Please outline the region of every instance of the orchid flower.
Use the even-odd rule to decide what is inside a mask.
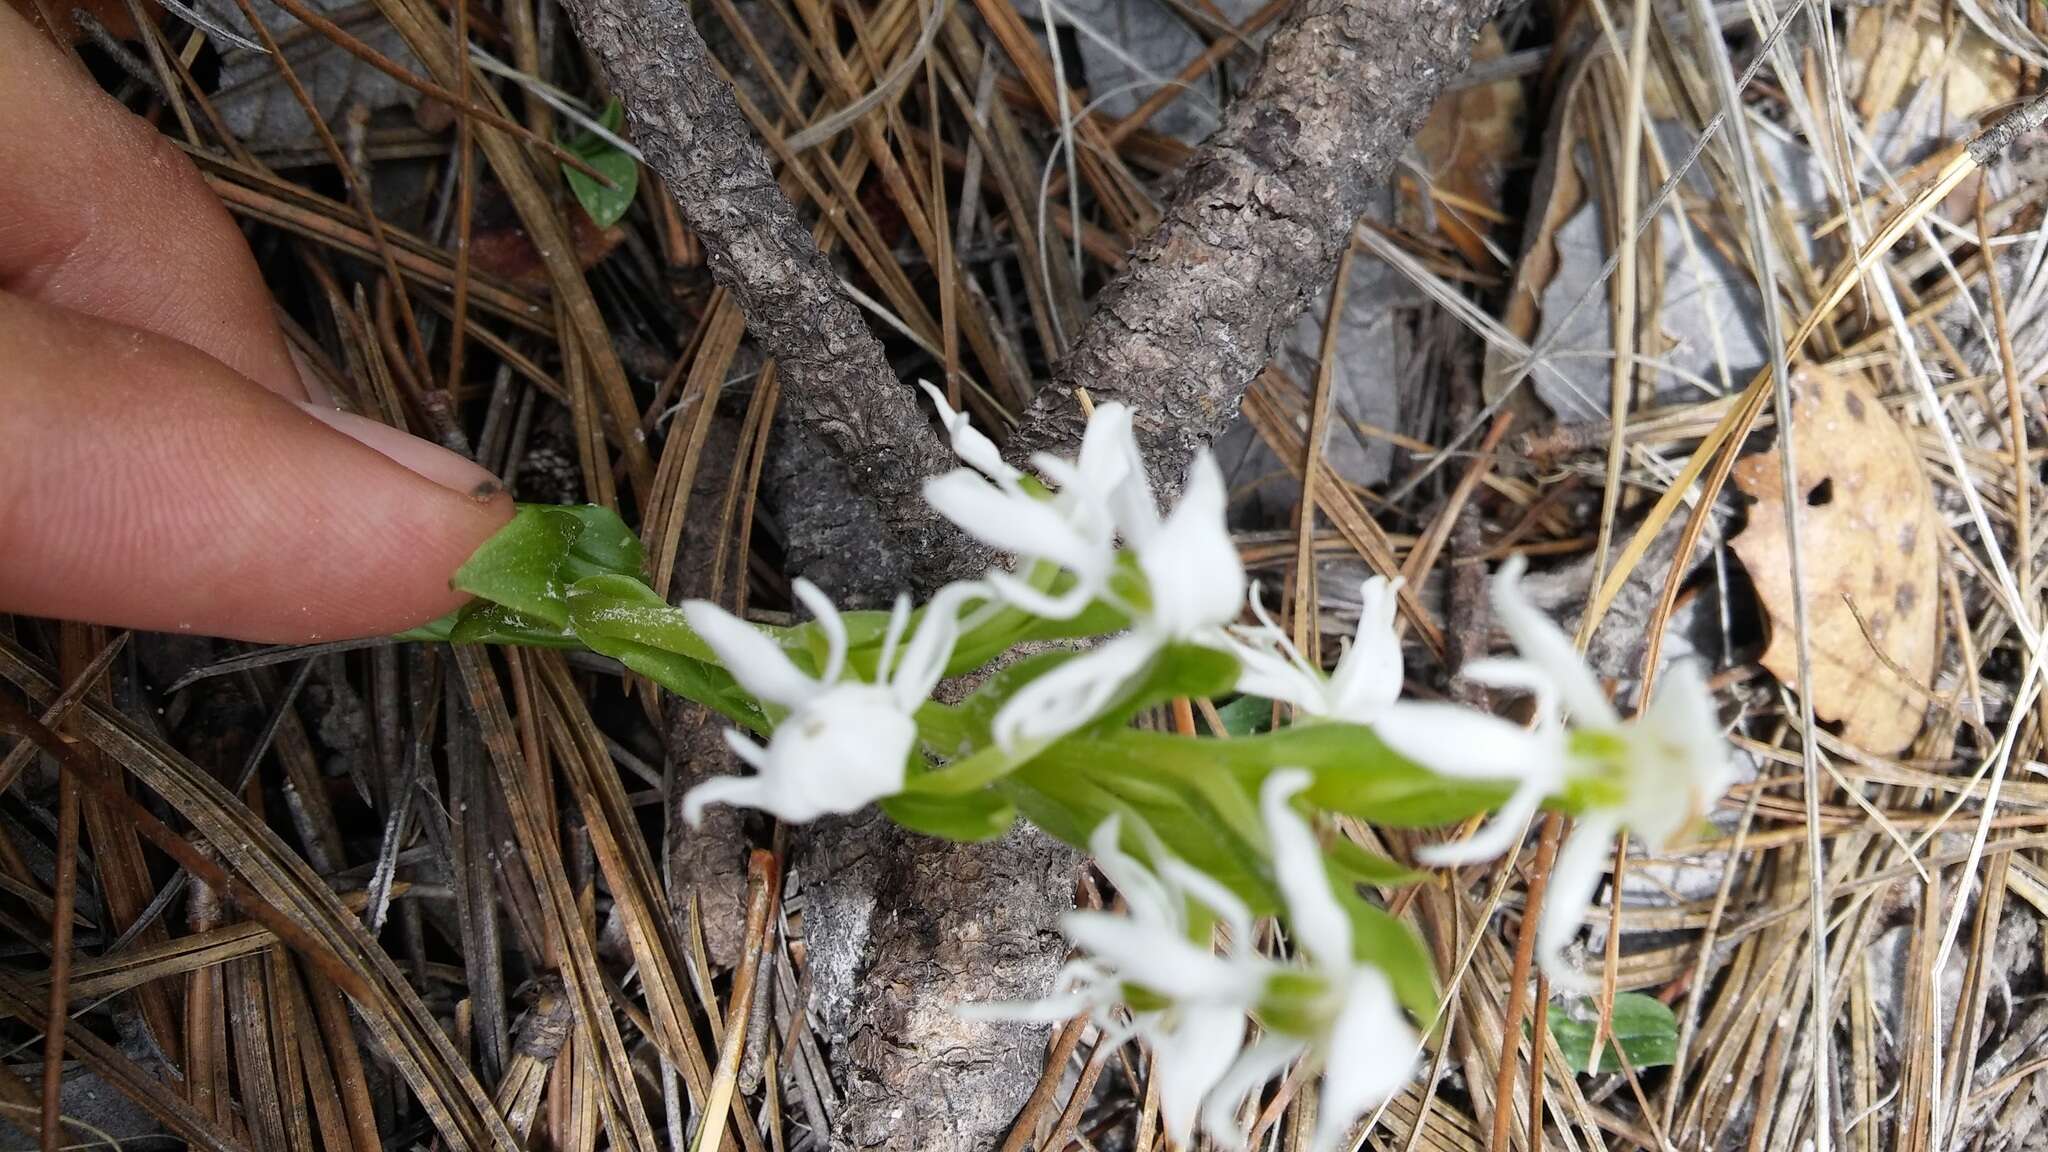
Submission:
[[[707,804],[724,803],[763,809],[785,822],[802,823],[826,814],[848,814],[903,790],[907,765],[919,735],[914,716],[941,678],[960,631],[959,610],[967,600],[988,597],[984,586],[967,582],[948,586],[932,599],[915,634],[904,644],[910,613],[908,597],[897,600],[883,641],[877,684],[846,676],[847,630],[839,612],[816,586],[800,578],[792,583],[797,598],[809,609],[826,635],[828,651],[822,672],[814,678],[802,672],[772,638],[708,601],[692,601],[682,606],[689,624],[708,643],[741,687],[765,704],[786,711],[765,747],[730,729],[725,736],[736,754],[757,771],[752,777],[719,777],[693,787],[684,798],[684,819],[694,827]]]
[[[1135,469],[1114,495],[1120,525],[1144,584],[1128,596],[1110,595],[1133,619],[1130,630],[1032,680],[1004,705],[994,720],[993,733],[999,746],[1012,749],[1027,743],[1057,739],[1099,715],[1168,643],[1198,643],[1228,648],[1224,626],[1236,619],[1245,595],[1245,573],[1224,519],[1228,491],[1213,457],[1205,451],[1195,458],[1180,503],[1161,520],[1141,470]]]
[[[1233,1119],[1225,1112],[1220,1127],[1202,1106],[1222,1084],[1239,1082],[1248,1053],[1243,1044],[1249,1015],[1280,966],[1252,949],[1252,916],[1242,901],[1215,881],[1155,848],[1156,868],[1148,868],[1121,848],[1121,819],[1113,814],[1095,829],[1088,841],[1098,866],[1124,899],[1126,914],[1076,910],[1063,918],[1063,930],[1084,955],[1065,966],[1058,981],[1063,990],[1036,1002],[965,1005],[961,1011],[973,1017],[1057,1021],[1087,1014],[1112,1046],[1140,1037],[1153,1052],[1163,1125],[1179,1147],[1189,1147],[1198,1116],[1219,1140],[1235,1135]],[[1233,952],[1220,956],[1196,938],[1188,915],[1191,899],[1202,904],[1229,929]],[[1270,1076],[1270,1072],[1237,1088],[1237,1098]],[[1118,1014],[1130,1004],[1128,1021]]]
[[[1392,626],[1398,585],[1378,576],[1365,580],[1360,587],[1361,608],[1356,634],[1329,675],[1309,662],[1267,612],[1256,585],[1252,588],[1251,608],[1260,623],[1257,628],[1231,628],[1232,648],[1242,667],[1236,689],[1240,693],[1278,700],[1293,706],[1299,716],[1370,725],[1397,702],[1402,685],[1403,663],[1399,640]]]
[[[1356,962],[1351,920],[1334,894],[1314,830],[1288,803],[1311,782],[1307,771],[1284,768],[1270,774],[1260,789],[1261,808],[1274,859],[1275,877],[1285,902],[1294,945],[1309,961],[1305,973],[1295,973],[1284,994],[1270,993],[1260,1015],[1275,1031],[1265,1040],[1277,1060],[1291,1041],[1295,1054],[1306,1052],[1320,1063],[1322,1076],[1317,1128],[1309,1147],[1315,1152],[1333,1149],[1358,1118],[1399,1091],[1412,1077],[1421,1041],[1405,1018],[1388,977],[1376,968]],[[1218,1095],[1211,1104],[1234,1111],[1239,1101]],[[1285,1029],[1304,1024],[1309,1029],[1289,1037]]]
[[[1089,840],[1099,865],[1124,898],[1128,913],[1071,912],[1062,926],[1083,955],[1063,970],[1064,992],[1031,1004],[970,1006],[979,1015],[1056,1021],[1087,1012],[1112,1044],[1136,1035],[1152,1048],[1159,1080],[1162,1123],[1178,1146],[1189,1147],[1196,1126],[1225,1148],[1244,1146],[1236,1115],[1246,1096],[1305,1056],[1320,1064],[1323,1086],[1314,1152],[1329,1150],[1357,1118],[1408,1083],[1420,1045],[1384,974],[1356,961],[1350,920],[1332,890],[1315,834],[1288,803],[1309,781],[1307,772],[1290,768],[1271,774],[1261,789],[1262,813],[1299,962],[1290,965],[1254,952],[1250,910],[1220,884],[1156,848],[1152,870],[1121,851],[1119,818],[1106,819]],[[1186,912],[1191,898],[1213,911],[1229,931],[1231,953],[1218,956],[1192,935]],[[1260,1019],[1266,1034],[1248,1047],[1243,1043],[1247,1016]],[[1130,1023],[1119,1021],[1115,1009],[1128,1005]]]
[[[924,495],[933,508],[978,541],[1015,556],[1026,565],[1046,561],[1072,574],[1073,584],[1059,596],[1045,593],[1010,572],[990,572],[988,582],[1003,599],[1037,616],[1052,619],[1071,619],[1104,591],[1115,569],[1117,528],[1112,495],[1138,467],[1128,408],[1118,404],[1101,404],[1090,419],[1078,461],[1071,463],[1041,454],[1032,463],[1059,487],[1050,494],[1002,461],[988,440],[969,426],[965,414],[951,411],[936,388],[927,388],[949,430],[954,451],[969,466],[926,481]]]
[[[1445,704],[1407,702],[1380,719],[1374,730],[1393,750],[1443,775],[1516,780],[1515,793],[1487,827],[1463,842],[1430,847],[1420,855],[1427,864],[1450,866],[1492,858],[1514,846],[1541,803],[1580,781],[1591,798],[1554,866],[1538,935],[1538,954],[1547,977],[1560,988],[1585,990],[1591,982],[1564,963],[1564,950],[1596,893],[1613,838],[1625,828],[1660,846],[1672,840],[1718,800],[1733,780],[1726,745],[1705,680],[1690,663],[1674,666],[1655,700],[1632,721],[1623,721],[1567,635],[1527,599],[1518,586],[1525,562],[1515,556],[1495,576],[1491,598],[1496,615],[1519,651],[1519,658],[1473,661],[1464,672],[1468,678],[1494,686],[1529,691],[1535,698],[1536,723],[1528,730],[1477,712]]]

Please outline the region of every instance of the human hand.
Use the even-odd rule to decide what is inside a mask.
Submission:
[[[310,399],[244,238],[189,161],[147,124],[130,114],[8,6],[0,4],[0,611],[281,643],[395,632],[442,615],[464,599],[447,587],[449,574],[512,514],[512,502],[487,470],[434,444]]]

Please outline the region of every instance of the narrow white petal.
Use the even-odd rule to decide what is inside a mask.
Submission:
[[[1230,1069],[1242,1047],[1245,1019],[1241,1012],[1225,1008],[1189,1008],[1182,1011],[1180,1020],[1170,1030],[1148,1037],[1152,1044],[1155,1065],[1153,1074],[1159,1084],[1162,1123],[1178,1147],[1190,1147],[1195,1123],[1203,1102]]]
[[[1388,979],[1376,969],[1364,968],[1352,974],[1345,1001],[1332,1028],[1323,1060],[1324,1064],[1316,1134],[1311,1145],[1312,1152],[1331,1152],[1359,1118],[1403,1088],[1413,1076],[1419,1045],[1417,1034],[1403,1015]]]
[[[1111,640],[1042,674],[1018,691],[998,713],[992,725],[997,744],[1011,750],[1028,741],[1056,739],[1093,721],[1159,650],[1159,638],[1147,632],[1131,632]]]
[[[1264,980],[1263,969],[1255,965],[1236,965],[1170,929],[1111,914],[1077,911],[1062,918],[1062,928],[1068,939],[1116,971],[1122,979],[1174,1000],[1250,1003]]]
[[[800,577],[792,582],[792,590],[799,601],[809,610],[827,638],[828,652],[825,668],[820,678],[822,684],[829,686],[838,682],[843,671],[848,644],[848,634],[841,615],[824,592],[809,580]]]
[[[1367,723],[1400,696],[1404,667],[1399,635],[1394,631],[1393,620],[1398,584],[1376,576],[1361,583],[1361,611],[1356,635],[1330,677],[1333,712],[1343,719],[1356,723]]]
[[[690,789],[684,797],[682,811],[685,822],[693,828],[701,823],[704,809],[713,804],[721,804],[743,807],[760,807],[765,791],[761,777],[720,776],[703,782]]]
[[[1306,1048],[1302,1040],[1269,1033],[1246,1049],[1210,1092],[1201,1112],[1200,1121],[1202,1130],[1221,1147],[1232,1149],[1243,1147],[1246,1134],[1240,1128],[1237,1114],[1247,1095],[1282,1073]]]
[[[1597,981],[1567,965],[1563,953],[1580,928],[1602,878],[1619,828],[1613,815],[1592,812],[1579,820],[1554,863],[1545,896],[1537,943],[1540,968],[1559,991],[1585,993],[1597,987]]]
[[[971,601],[988,598],[989,588],[980,582],[961,582],[945,586],[929,601],[917,631],[904,650],[902,659],[888,679],[899,710],[907,714],[914,713],[936,687],[952,655],[959,636],[961,610]]]
[[[762,631],[707,601],[689,601],[682,606],[687,623],[716,653],[724,667],[746,691],[760,700],[785,708],[795,708],[818,691],[818,682],[803,674],[775,642]]]
[[[1097,865],[1124,898],[1131,920],[1141,924],[1167,928],[1178,935],[1185,923],[1180,897],[1173,892],[1135,858],[1122,850],[1120,845],[1121,819],[1112,813],[1091,835],[1090,846]]]
[[[778,797],[774,805],[764,805],[789,822],[804,822],[826,813],[849,814],[903,789],[909,757],[918,737],[915,722],[897,708],[887,687],[849,681],[822,694],[777,726],[768,748],[769,766],[765,774]]]
[[[895,659],[897,650],[907,626],[912,609],[909,593],[899,593],[892,604],[891,615],[885,633],[882,650],[877,666],[877,680],[884,681],[889,680],[891,669],[895,667]]]
[[[1081,578],[1065,592],[1056,596],[1046,594],[1010,573],[991,571],[985,578],[1000,599],[1033,615],[1047,619],[1062,620],[1070,619],[1085,609],[1100,591],[1101,581],[1086,574],[1077,573]]]
[[[1289,806],[1289,800],[1310,784],[1310,774],[1299,769],[1283,769],[1272,772],[1261,787],[1260,802],[1273,855],[1276,880],[1283,895],[1295,940],[1322,968],[1341,969],[1349,965],[1352,958],[1351,922],[1331,889],[1321,850],[1312,827]]]
[[[1209,876],[1175,859],[1168,858],[1160,863],[1161,874],[1170,882],[1214,912],[1229,931],[1233,949],[1248,953],[1254,946],[1252,927],[1253,920],[1249,907],[1226,887]]]
[[[919,384],[940,414],[942,423],[947,431],[951,448],[960,460],[993,479],[1000,481],[1012,481],[1020,474],[1004,461],[994,444],[974,427],[966,411],[954,411],[947,402],[943,391],[927,381],[919,380]]]
[[[991,547],[1023,558],[1042,558],[1069,568],[1093,570],[1102,567],[1113,543],[1085,541],[1052,503],[1021,493],[1004,492],[974,472],[962,469],[925,481],[924,492],[929,505],[972,537]]]
[[[1535,779],[1556,780],[1563,772],[1563,748],[1557,733],[1526,729],[1509,721],[1463,706],[1433,701],[1397,701],[1380,714],[1372,726],[1376,735],[1399,755],[1438,774],[1457,778],[1511,780]]]
[[[1239,661],[1240,671],[1234,689],[1239,693],[1288,703],[1303,714],[1321,717],[1329,714],[1331,704],[1325,683],[1320,677],[1304,672],[1284,654],[1268,646],[1247,642],[1233,634],[1226,634],[1231,636],[1230,651]]]
[[[1523,656],[1541,668],[1553,680],[1564,704],[1578,722],[1591,727],[1611,727],[1620,721],[1593,673],[1570,639],[1549,617],[1531,603],[1520,590],[1519,581],[1527,563],[1519,554],[1510,558],[1493,578],[1491,600],[1496,614]]]
[[[1153,618],[1161,628],[1178,638],[1190,637],[1199,632],[1235,621],[1245,597],[1245,577],[1236,546],[1231,539],[1225,517],[1227,489],[1214,457],[1204,450],[1193,462],[1182,498],[1170,516],[1146,539],[1135,544],[1151,592]]]
[[[1534,814],[1538,811],[1547,791],[1540,781],[1525,781],[1511,796],[1505,805],[1473,835],[1463,840],[1426,846],[1417,851],[1417,860],[1430,867],[1458,867],[1499,857],[1520,843]]]

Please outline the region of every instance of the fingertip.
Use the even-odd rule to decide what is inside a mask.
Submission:
[[[464,601],[448,584],[451,573],[512,516],[512,502],[482,470],[440,447],[367,422],[325,419],[258,386],[181,343],[0,293],[0,408],[0,540],[0,611],[284,644],[395,633],[442,616]]]

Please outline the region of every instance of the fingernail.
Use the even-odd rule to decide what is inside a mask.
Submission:
[[[320,405],[330,410],[336,409],[333,394],[311,362],[296,344],[287,343],[287,352],[298,375],[306,396],[313,404]]]
[[[493,499],[504,488],[495,476],[477,463],[437,445],[381,423],[333,407],[297,400],[298,406],[323,423],[434,483],[483,502]]]

